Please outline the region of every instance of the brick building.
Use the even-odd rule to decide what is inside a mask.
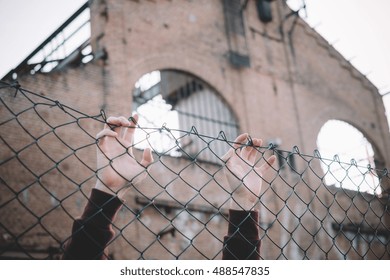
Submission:
[[[268,180],[270,186],[264,190],[260,210],[262,217],[262,258],[267,259],[332,259],[389,258],[388,177],[377,174],[382,191],[380,196],[325,185],[319,159],[306,159],[305,154],[313,154],[320,129],[330,119],[342,120],[359,129],[370,142],[374,150],[375,167],[380,170],[390,165],[390,137],[383,103],[377,89],[360,73],[282,1],[198,0],[124,1],[96,0],[84,6],[49,39],[53,39],[83,13],[87,13],[87,39],[65,55],[58,55],[61,44],[49,55],[38,61],[37,57],[47,44],[43,45],[4,79],[11,81],[16,78],[22,87],[76,109],[77,122],[60,107],[34,105],[22,95],[4,95],[1,119],[6,120],[10,111],[21,112],[16,118],[2,124],[3,156],[0,172],[3,182],[0,212],[2,219],[0,231],[1,258],[45,257],[58,254],[61,246],[69,237],[71,223],[81,212],[94,181],[95,147],[91,144],[102,123],[78,113],[96,116],[103,107],[107,115],[128,115],[159,96],[168,111],[175,111],[174,124],[182,131],[196,130],[195,135],[179,132],[175,137],[180,139],[181,153],[175,154],[171,146],[155,148],[156,163],[146,184],[130,193],[116,223],[118,234],[110,246],[112,257],[120,259],[171,259],[220,258],[222,239],[226,231],[226,203],[230,196],[224,191],[218,158],[227,148],[217,140],[205,143],[203,135],[217,138],[222,129],[230,141],[240,132],[246,131],[271,143],[278,139],[278,149],[288,151],[297,146],[292,159],[280,153],[279,167]],[[147,73],[158,73],[157,81],[144,88],[138,83]],[[194,164],[195,157],[200,161]]]

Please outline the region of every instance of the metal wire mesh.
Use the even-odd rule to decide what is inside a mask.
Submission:
[[[0,259],[58,259],[63,253],[63,246],[71,237],[71,225],[81,214],[96,180],[96,134],[107,120],[103,111],[93,116],[85,114],[57,101],[24,89],[16,82],[9,84],[0,82],[0,138],[1,142],[0,177]],[[278,163],[264,179],[265,183],[256,207],[260,214],[261,258],[266,259],[389,259],[389,175],[387,170],[377,170],[369,166],[359,166],[356,162],[344,163],[337,159],[323,159],[317,151],[314,155],[303,155],[297,147],[290,151],[282,151],[271,145],[257,148],[260,160],[274,153],[279,158]],[[194,126],[190,131],[172,130],[165,126],[156,128],[140,127],[146,137],[138,138],[136,144],[147,143],[153,134],[163,134],[171,139],[170,146],[162,151],[154,150],[154,161],[143,186],[132,188],[126,196],[126,201],[113,225],[116,233],[109,245],[110,257],[117,259],[217,259],[221,257],[223,238],[226,233],[228,211],[231,192],[227,189],[222,172],[224,165],[218,150],[231,147],[232,142],[222,131],[216,136],[200,134]],[[188,154],[182,145],[192,141],[197,141],[198,151]],[[142,151],[134,149],[135,156],[139,157]]]

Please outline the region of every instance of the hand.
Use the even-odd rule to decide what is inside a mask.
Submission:
[[[153,157],[150,148],[144,150],[142,159],[140,163],[135,159],[132,151],[133,141],[136,126],[138,119],[138,115],[134,115],[131,122],[124,117],[109,117],[102,131],[97,134],[98,143],[97,154],[97,175],[98,179],[95,188],[113,194],[123,197],[129,186],[138,184],[147,176],[146,169],[153,161]]]
[[[265,163],[258,167],[255,166],[258,161],[256,161],[257,155],[259,153],[256,147],[260,147],[262,144],[262,140],[256,138],[252,139],[252,145],[250,146],[246,145],[248,134],[246,133],[238,136],[234,142],[233,146],[222,158],[226,164],[224,169],[224,173],[229,184],[232,196],[231,209],[248,211],[252,210],[258,200],[262,186],[262,179],[265,174],[275,162],[276,158],[274,155],[268,158]]]

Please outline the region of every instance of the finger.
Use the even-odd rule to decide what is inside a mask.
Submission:
[[[116,132],[111,130],[112,129],[106,128],[101,131],[96,135],[96,139],[101,139],[106,136],[112,137],[116,137],[119,135]]]
[[[263,140],[258,138],[254,138],[253,141],[253,145],[257,148],[261,147],[263,143]]]
[[[128,128],[130,125],[130,121],[125,118],[124,116],[120,116],[119,118],[120,124],[120,129],[119,136],[123,138],[126,138]]]
[[[124,137],[126,140],[130,142],[130,146],[131,145],[133,144],[133,140],[136,127],[137,127],[139,116],[136,114],[134,114],[130,119],[129,124],[127,129],[126,134]]]
[[[240,135],[234,140],[233,145],[233,147],[228,150],[226,154],[221,157],[221,160],[226,163],[233,155],[233,153],[243,144],[241,143],[245,143],[246,140],[248,135],[249,134],[245,133]]]
[[[115,117],[112,116],[107,119],[106,123],[111,124],[117,126],[129,126],[130,124],[130,123],[124,116],[116,117]]]
[[[252,165],[254,165],[258,151],[258,146],[259,148],[262,144],[262,140],[257,138],[254,138],[249,140],[249,144],[247,141],[245,148],[244,147],[241,151],[241,155],[240,156],[248,163]]]
[[[247,140],[243,149],[241,149],[241,156],[247,161],[251,161],[249,162],[254,163],[253,156],[253,154],[256,155],[256,149],[255,147],[258,139],[257,138],[253,138],[253,139],[248,136]]]
[[[120,119],[118,117],[110,116],[106,121],[107,124],[118,125],[119,127],[120,123]]]
[[[146,148],[143,153],[143,156],[141,161],[141,165],[145,167],[145,168],[149,166],[153,161],[153,157],[152,152],[150,148]]]
[[[119,134],[120,134],[120,131],[121,121],[119,117],[116,117],[110,116],[107,120],[106,122],[109,127],[113,130]]]
[[[277,156],[273,155],[272,156],[268,158],[264,164],[257,169],[256,169],[259,173],[260,175],[264,175],[270,168],[275,162],[276,161],[276,157]]]
[[[118,136],[117,133],[108,128],[105,128],[96,135],[96,139],[98,140],[98,145],[100,146],[104,144],[105,142],[106,136],[109,137],[116,137]]]
[[[248,137],[248,133],[244,133],[240,135],[239,135],[235,140],[233,144],[233,148],[236,149],[240,148],[243,144],[245,144]]]
[[[262,146],[263,141],[261,139],[256,138],[252,139],[253,145],[253,146],[248,156],[248,160],[253,164],[255,162],[257,154],[259,153],[258,148]]]
[[[239,153],[240,158],[244,160],[245,162],[252,163],[249,159],[249,156],[254,149],[252,146],[250,146],[248,145],[241,149],[240,155]]]
[[[139,124],[138,123],[139,117],[140,116],[136,113],[135,112],[131,118],[131,122],[135,125]]]

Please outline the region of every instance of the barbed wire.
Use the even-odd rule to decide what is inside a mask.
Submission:
[[[63,254],[64,246],[72,237],[72,225],[82,213],[97,180],[100,169],[96,168],[97,134],[107,122],[107,116],[103,110],[91,116],[61,102],[23,88],[18,82],[11,83],[0,82],[0,139],[1,143],[0,174],[0,259],[57,259]],[[297,146],[290,151],[282,150],[272,144],[257,147],[257,162],[263,162],[271,155],[276,155],[278,160],[268,175],[263,178],[265,185],[255,206],[260,215],[261,259],[389,259],[390,221],[389,214],[389,173],[387,169],[380,170],[370,165],[362,167],[355,159],[345,163],[336,156],[332,159],[322,158],[320,152],[315,150],[313,155],[302,154]],[[154,159],[141,186],[134,185],[125,197],[125,202],[112,226],[116,232],[109,244],[109,257],[117,259],[217,259],[221,257],[228,221],[229,202],[232,198],[232,192],[227,189],[223,173],[225,164],[220,151],[226,151],[236,144],[233,139],[228,139],[223,130],[214,136],[201,134],[195,126],[188,130],[172,129],[164,125],[160,127],[142,127],[138,125],[133,151],[136,158],[141,158],[144,147],[151,147]],[[246,146],[253,146],[253,142],[249,136]],[[197,149],[188,149],[195,140]]]

